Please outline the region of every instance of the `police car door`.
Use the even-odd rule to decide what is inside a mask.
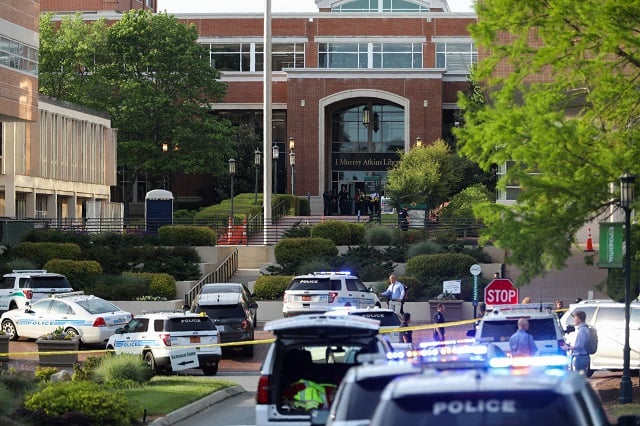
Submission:
[[[347,289],[353,289],[352,293],[357,301],[357,306],[363,308],[369,307],[373,307],[375,302],[374,297],[374,293],[369,291],[365,285],[358,279],[346,279]]]
[[[137,354],[141,353],[144,347],[152,345],[152,337],[146,335],[151,334],[147,331],[148,329],[149,318],[134,318],[124,326],[121,333],[116,333],[114,336],[114,348],[117,353],[133,353]]]
[[[22,297],[26,300],[20,289],[14,290],[15,277],[4,277],[0,279],[0,312],[5,311],[9,309],[9,305],[14,296]]]

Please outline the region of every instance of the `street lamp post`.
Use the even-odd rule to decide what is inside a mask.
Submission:
[[[624,210],[625,216],[625,253],[624,264],[625,286],[624,300],[625,302],[625,332],[623,354],[623,372],[620,384],[620,388],[619,403],[624,404],[632,402],[632,386],[630,376],[630,346],[629,342],[630,326],[630,291],[631,272],[630,268],[631,264],[631,241],[630,216],[635,196],[635,184],[636,176],[626,172],[619,178],[620,184],[620,207]]]
[[[231,217],[232,223],[234,220],[234,176],[236,172],[236,160],[232,158],[231,157],[228,161],[230,177],[231,187],[230,185],[231,199]]]
[[[272,147],[273,168],[274,172],[273,171],[274,177],[274,186],[273,191],[276,196],[278,192],[277,183],[277,164],[279,157],[279,148],[277,144],[274,144]]]
[[[256,204],[257,206],[258,201],[258,197],[259,175],[259,170],[261,163],[261,152],[258,148],[254,153],[255,177],[255,195],[254,204]]]
[[[291,168],[291,194],[295,196],[295,152],[291,151],[289,155],[290,162]]]

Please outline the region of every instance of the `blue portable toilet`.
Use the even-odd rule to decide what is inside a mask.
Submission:
[[[173,224],[173,197],[172,192],[165,190],[157,189],[147,192],[145,199],[145,211],[146,231],[148,232],[157,233],[159,227]]]

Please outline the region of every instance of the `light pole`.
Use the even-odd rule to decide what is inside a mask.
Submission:
[[[255,177],[255,195],[254,204],[256,204],[257,206],[258,201],[258,197],[259,175],[259,170],[261,163],[261,152],[258,148],[254,153]]]
[[[624,210],[625,216],[625,256],[624,260],[625,292],[624,296],[625,306],[625,333],[623,353],[623,372],[620,384],[620,388],[619,403],[624,404],[632,402],[632,386],[630,378],[630,346],[629,342],[630,316],[630,293],[631,269],[630,271],[631,244],[630,215],[635,196],[635,184],[636,176],[626,172],[619,178],[620,184],[620,207]]]
[[[295,140],[292,136],[289,139],[289,160],[291,168],[291,195],[295,195],[295,154],[294,150],[295,146]]]
[[[272,152],[274,176],[274,186],[273,191],[276,196],[278,192],[277,183],[277,164],[279,157],[279,148],[277,144],[272,145]]]
[[[416,143],[415,145],[417,148],[421,148],[422,146],[423,141],[421,137],[419,136],[417,137],[416,138]]]
[[[236,160],[232,158],[231,157],[228,161],[230,177],[231,181],[230,192],[231,190],[231,218],[233,224],[234,218],[234,177],[236,170]]]

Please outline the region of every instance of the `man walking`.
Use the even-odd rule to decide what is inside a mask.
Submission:
[[[590,357],[587,349],[587,345],[589,338],[589,330],[587,324],[585,323],[586,319],[586,315],[584,311],[578,310],[571,315],[573,316],[576,328],[576,338],[573,345],[568,345],[566,349],[571,350],[572,368],[573,370],[578,371],[582,374],[585,374],[590,364]]]
[[[437,303],[437,311],[434,315],[433,322],[437,324],[441,324],[445,322],[444,311],[445,313],[445,307],[443,303]],[[441,342],[445,341],[445,327],[436,327],[433,331],[433,335],[434,341],[441,341]]]
[[[389,276],[389,280],[390,284],[386,290],[379,295],[384,296],[389,298],[388,304],[390,309],[399,314],[400,314],[401,307],[405,294],[405,288],[403,284],[397,280],[396,276],[392,274]]]
[[[525,318],[520,318],[517,323],[518,329],[509,339],[510,352],[512,357],[529,357],[535,355],[538,350],[534,340],[528,331],[529,327],[529,321]]]

